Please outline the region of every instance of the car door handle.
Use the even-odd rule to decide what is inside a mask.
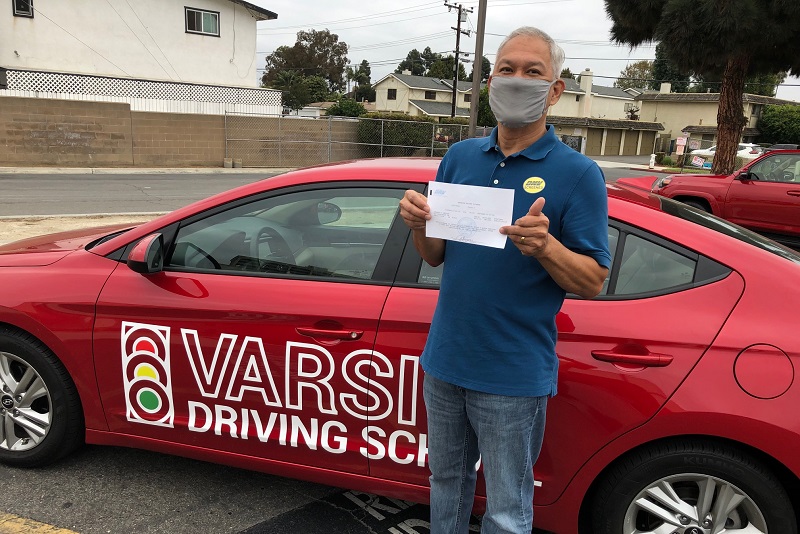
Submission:
[[[793,196],[800,196],[800,191],[791,190],[787,192],[788,195]]]
[[[313,338],[329,338],[343,340],[357,340],[361,338],[364,332],[363,331],[349,330],[338,330],[303,327],[296,327],[296,333]]]
[[[673,361],[673,356],[664,354],[650,353],[645,355],[620,353],[613,351],[592,351],[591,354],[597,360],[610,363],[616,363],[649,367],[663,367],[668,365]]]

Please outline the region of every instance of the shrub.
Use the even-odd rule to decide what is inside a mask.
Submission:
[[[384,144],[383,156],[409,156],[422,149],[430,150],[434,128],[435,118],[395,113],[385,113],[377,112],[364,114],[359,122],[357,137],[360,143],[375,144]]]
[[[658,165],[662,165],[664,157],[665,157],[665,152],[656,152],[655,155],[655,163]]]

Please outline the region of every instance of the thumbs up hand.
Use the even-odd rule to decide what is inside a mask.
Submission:
[[[507,235],[512,242],[520,251],[523,255],[535,257],[541,255],[547,246],[549,239],[549,219],[542,212],[545,202],[545,197],[539,197],[534,202],[526,215],[516,220],[513,225],[500,227],[500,233]]]

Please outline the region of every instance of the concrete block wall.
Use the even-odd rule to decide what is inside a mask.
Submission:
[[[0,166],[78,166],[82,167],[127,166],[133,165],[130,106],[125,104],[9,97],[0,98]]]
[[[380,156],[380,148],[360,145],[357,138],[358,120],[294,119],[253,115],[212,115],[142,112],[132,112],[128,103],[117,103],[28,98],[1,96],[0,101],[0,166],[41,167],[222,167],[224,158],[241,159],[245,167],[299,167],[357,158]],[[228,139],[226,153],[226,119]]]
[[[133,159],[136,166],[145,167],[221,167],[225,154],[225,131],[224,116],[214,115],[199,115],[164,113],[131,112],[131,121],[133,134],[132,143]]]

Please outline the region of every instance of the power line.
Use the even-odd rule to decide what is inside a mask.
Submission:
[[[316,26],[331,26],[372,19],[375,18],[380,18],[418,11],[422,11],[432,9],[441,5],[439,2],[433,2],[431,3],[421,4],[414,6],[409,6],[399,9],[385,12],[381,12],[373,14],[330,21],[325,21],[312,23],[308,23],[300,25],[269,28],[264,28],[265,31],[291,29],[301,29]]]

